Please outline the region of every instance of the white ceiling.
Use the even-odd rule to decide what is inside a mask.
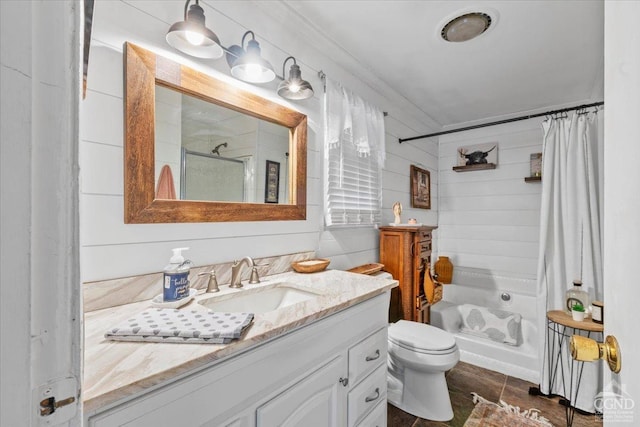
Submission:
[[[515,1],[307,1],[285,0],[291,24],[309,27],[325,50],[329,50],[334,61],[353,74],[380,80],[433,120],[432,126],[447,127],[547,110],[551,107],[563,107],[603,100],[604,10],[603,1]],[[471,11],[484,11],[494,18],[493,26],[481,36],[464,43],[445,42],[440,36],[441,27],[454,16]]]

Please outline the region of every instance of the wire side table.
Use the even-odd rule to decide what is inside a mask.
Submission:
[[[568,427],[572,426],[576,408],[575,407],[582,377],[584,362],[573,360],[567,351],[569,371],[567,379],[562,361],[562,350],[571,337],[581,331],[586,332],[587,337],[602,341],[604,328],[602,324],[595,323],[589,318],[582,321],[574,321],[571,315],[562,310],[547,311],[547,361],[549,368],[549,380],[548,389],[550,393],[559,374],[563,385],[564,397],[559,402],[565,406],[566,419]]]

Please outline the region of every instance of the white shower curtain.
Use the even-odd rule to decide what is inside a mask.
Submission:
[[[572,118],[555,118],[543,122],[544,138],[543,147],[542,194],[539,261],[537,274],[539,334],[539,355],[543,365],[540,382],[541,391],[546,394],[558,394],[567,398],[568,384],[563,385],[561,376],[556,374],[554,383],[549,386],[548,345],[545,341],[547,334],[546,311],[565,308],[565,293],[575,279],[582,280],[584,290],[588,291],[591,299],[601,300],[603,291],[599,192],[597,155],[599,142],[599,135],[597,127],[597,113],[575,113]],[[593,398],[601,389],[601,363],[585,363],[579,393],[574,406],[585,411],[594,412]],[[565,381],[569,381],[568,343],[565,343],[565,354],[560,358],[564,363]]]

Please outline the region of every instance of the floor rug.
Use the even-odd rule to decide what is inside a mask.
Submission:
[[[510,405],[501,400],[497,403],[491,402],[483,398],[476,393],[472,393],[475,406],[467,421],[465,422],[464,427],[502,427],[506,426],[513,427],[554,427],[548,420],[540,415],[540,410],[533,408],[521,411],[519,407]]]

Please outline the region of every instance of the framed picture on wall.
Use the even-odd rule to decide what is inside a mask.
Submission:
[[[534,153],[530,154],[530,177],[541,177],[542,167],[542,153]]]
[[[431,209],[430,196],[430,172],[411,164],[410,169],[411,204],[412,208]]]
[[[265,189],[265,203],[278,203],[279,197],[279,179],[280,163],[274,161],[266,160],[266,166]]]

